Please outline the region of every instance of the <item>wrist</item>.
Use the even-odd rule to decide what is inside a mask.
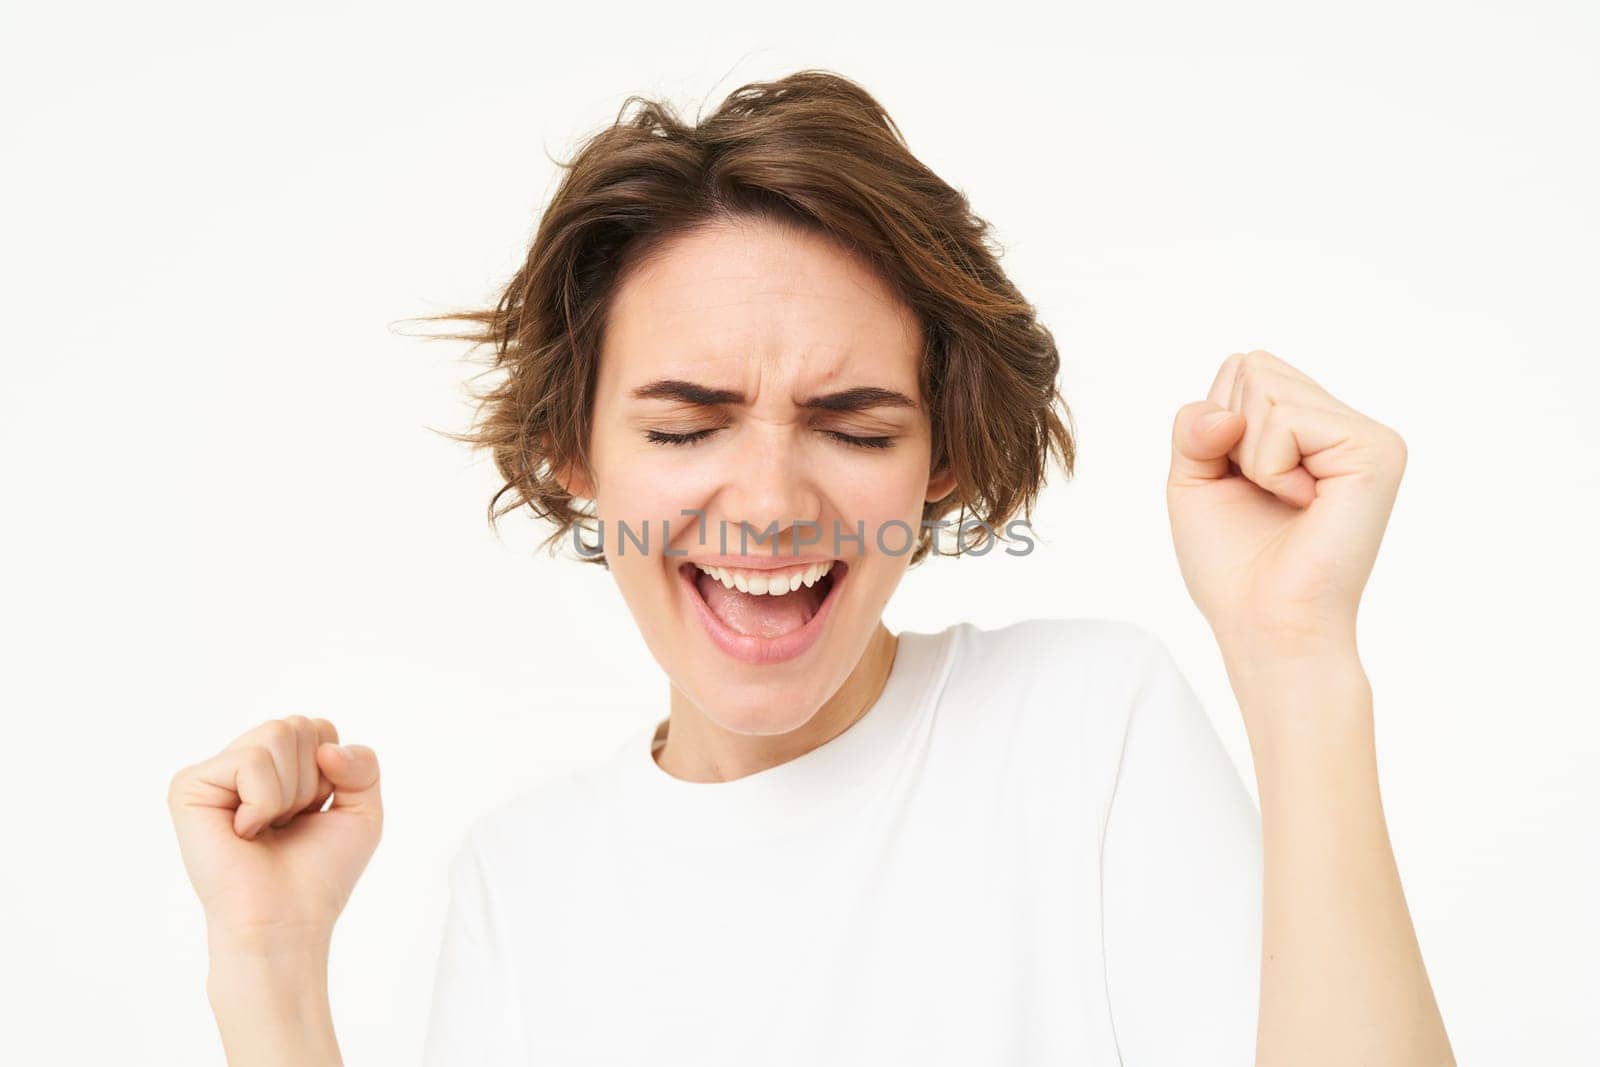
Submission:
[[[326,983],[329,956],[325,949],[305,948],[255,948],[221,947],[213,945],[209,957],[208,981],[220,987],[243,981],[292,988],[311,982]]]
[[[224,1008],[236,1003],[293,1010],[306,1000],[326,995],[331,931],[290,929],[274,927],[212,928],[208,933],[209,964],[207,991],[215,1007]]]
[[[1267,673],[1301,668],[1326,669],[1325,665],[1337,663],[1359,663],[1355,617],[1341,616],[1330,620],[1313,624],[1282,623],[1278,624],[1228,627],[1213,627],[1214,636],[1230,668],[1244,673],[1255,672]]]
[[[299,1016],[307,1006],[328,999],[327,957],[306,956],[302,957],[240,954],[212,956],[207,978],[207,995],[218,1015],[238,1007],[260,1015],[291,1017]]]
[[[325,962],[329,956],[333,931],[333,924],[270,921],[247,924],[227,923],[207,916],[207,944],[212,961],[253,958],[299,962],[320,959]]]
[[[1222,646],[1224,665],[1241,710],[1258,772],[1286,763],[1299,764],[1305,759],[1320,759],[1336,750],[1371,746],[1374,732],[1372,686],[1352,641],[1334,640],[1318,643],[1298,641],[1286,644],[1262,640]]]

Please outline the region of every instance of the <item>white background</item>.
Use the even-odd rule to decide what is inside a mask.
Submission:
[[[563,159],[635,92],[664,95],[691,114],[746,82],[818,65],[855,77],[884,103],[917,153],[992,221],[1007,267],[1061,344],[1064,389],[1082,435],[1079,477],[1052,485],[1034,517],[1042,547],[1029,557],[934,562],[909,574],[888,613],[895,630],[1078,614],[1136,619],[1169,641],[1253,789],[1243,731],[1214,645],[1177,574],[1162,501],[1170,421],[1232,351],[1266,347],[1406,437],[1411,464],[1361,615],[1361,647],[1376,693],[1383,793],[1398,859],[1434,985],[1462,1064],[1597,1062],[1596,717],[1597,273],[1596,16],[1592,4],[1085,5],[1052,14],[778,6],[581,5],[577,16],[522,6],[166,5],[35,11],[4,38],[3,350],[5,834],[4,1058],[14,1062],[221,1063],[204,989],[204,932],[164,808],[168,777],[270,716],[320,714],[381,754],[388,814],[385,838],[339,926],[332,969],[334,1010],[348,1063],[412,1063],[421,1042],[443,907],[445,861],[471,818],[557,768],[595,758],[666,708],[666,687],[605,572],[534,553],[537,531],[519,516],[491,534],[483,510],[498,482],[488,462],[432,431],[466,428],[462,347],[404,337],[392,323],[489,298],[518,263]]]

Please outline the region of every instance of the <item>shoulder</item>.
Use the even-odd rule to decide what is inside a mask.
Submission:
[[[1088,616],[1026,619],[987,631],[967,622],[955,626],[960,673],[995,687],[1003,683],[1033,691],[1051,687],[1091,687],[1103,697],[1116,690],[1136,686],[1172,658],[1163,640],[1142,624],[1118,618]]]
[[[1083,659],[1110,656],[1121,658],[1131,655],[1136,658],[1147,655],[1162,645],[1161,639],[1144,625],[1130,620],[1108,617],[1082,616],[1025,619],[993,629],[982,629],[971,623],[962,623],[956,627],[974,647],[992,655],[1035,657],[1046,654],[1051,658]]]
[[[472,818],[460,839],[452,863],[457,867],[474,865],[495,880],[516,879],[522,873],[536,874],[541,869],[548,871],[547,856],[560,853],[569,862],[579,847],[595,838],[597,821],[603,817],[609,763],[596,761],[550,773]]]
[[[1164,640],[1144,625],[1117,617],[1032,618],[987,630],[966,622],[955,626],[955,659],[945,701],[953,718],[971,720],[967,733],[1003,733],[1024,762],[1042,761],[1041,774],[1055,778],[1071,765],[1097,781],[1114,775],[1135,710],[1176,676],[1176,664]]]

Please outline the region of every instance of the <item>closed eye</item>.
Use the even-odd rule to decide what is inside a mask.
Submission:
[[[689,445],[704,439],[718,429],[714,427],[686,433],[676,434],[652,429],[646,431],[645,438],[654,443],[673,445]]]
[[[677,446],[692,445],[707,438],[721,428],[714,427],[680,434],[652,429],[646,431],[645,438],[653,443]],[[823,430],[828,436],[852,447],[875,449],[889,448],[894,438],[887,436],[859,436],[831,430]]]
[[[846,434],[841,432],[828,430],[823,432],[844,443],[857,447],[880,449],[890,447],[893,438],[886,436],[859,436]]]

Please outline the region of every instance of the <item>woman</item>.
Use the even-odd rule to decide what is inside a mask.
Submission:
[[[544,216],[524,265],[493,309],[461,315],[504,372],[467,439],[492,451],[505,480],[490,517],[526,505],[609,570],[671,688],[669,713],[604,760],[537,787],[474,822],[456,856],[426,1053],[429,1063],[1385,1063],[1453,1063],[1406,908],[1378,800],[1370,687],[1356,651],[1355,613],[1406,463],[1403,441],[1268,352],[1237,353],[1223,362],[1207,395],[1176,412],[1167,499],[1187,589],[1213,629],[1246,721],[1262,803],[1260,819],[1163,642],[1139,626],[1109,619],[1034,619],[1000,629],[890,633],[881,613],[907,568],[934,551],[1026,551],[1025,522],[1052,458],[1073,471],[1054,340],[1002,272],[963,196],[918,163],[873,97],[836,74],[806,71],[742,89],[693,127],[649,100],[583,146]],[[331,722],[294,716],[266,723],[174,778],[169,798],[186,865],[206,910],[213,965],[207,985],[231,1063],[338,1063],[324,975],[333,923],[378,841],[382,820],[377,759],[368,747],[341,747]]]

